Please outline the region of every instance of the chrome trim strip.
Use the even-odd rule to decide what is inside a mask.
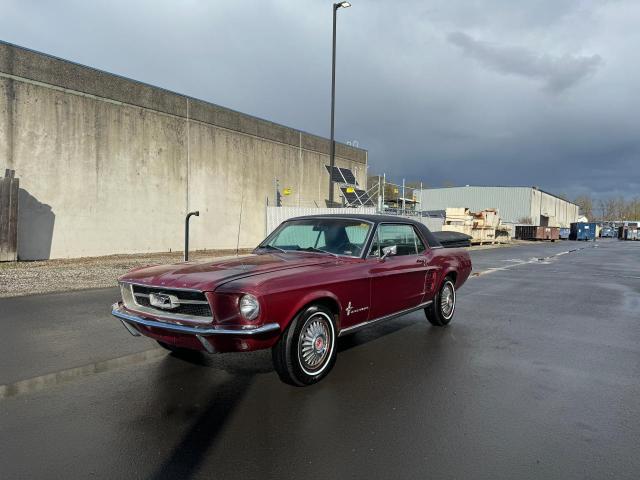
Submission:
[[[137,337],[137,336],[141,336],[141,334],[134,326],[127,322],[121,319],[120,320],[123,325],[132,336]]]
[[[216,352],[214,347],[211,344],[206,338],[199,334],[195,334],[196,337],[200,342],[207,352],[207,353],[212,354]]]
[[[338,335],[339,337],[345,334],[351,333],[374,324],[385,320],[389,320],[403,315],[415,311],[419,310],[433,303],[431,300],[418,305],[418,306],[407,309],[391,314],[371,320],[366,321],[340,330]]]
[[[174,332],[205,337],[215,335],[252,336],[280,331],[280,326],[276,323],[269,323],[255,328],[242,330],[210,327],[200,327],[168,323],[139,316],[125,310],[119,302],[112,305],[112,315],[124,322],[136,325],[140,325],[167,330]]]
[[[200,293],[204,294],[204,291],[195,289],[188,288],[184,288],[168,286],[155,285],[139,283],[124,280],[118,283],[132,285],[161,290],[163,289],[172,290],[192,292]]]

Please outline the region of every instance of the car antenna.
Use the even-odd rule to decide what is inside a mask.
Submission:
[[[240,256],[239,255],[239,243],[240,239],[241,225],[243,209],[244,197],[245,183],[245,179],[246,175],[242,175],[242,180],[241,194],[240,205],[239,215],[238,228],[237,236],[236,251],[236,257]],[[244,156],[242,170],[244,173],[246,166],[246,156]]]
[[[243,191],[241,198],[238,227],[237,239],[236,250],[236,256],[239,256],[239,242],[240,238],[241,224],[243,208],[243,196],[244,192]]]

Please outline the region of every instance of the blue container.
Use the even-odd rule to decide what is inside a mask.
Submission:
[[[592,222],[589,223],[585,222],[577,222],[571,224],[570,233],[570,240],[582,240],[586,241],[591,240],[595,240],[596,234],[596,223]]]
[[[570,228],[560,228],[559,231],[559,237],[561,240],[565,240],[569,239],[570,235]]]

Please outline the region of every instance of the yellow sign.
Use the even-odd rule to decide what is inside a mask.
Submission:
[[[399,190],[396,188],[394,188],[393,193],[397,194],[398,192],[399,194]]]
[[[283,195],[286,196],[287,196],[291,195],[292,191],[292,189],[290,188],[285,188],[283,191]]]
[[[352,187],[347,187],[346,190],[347,193],[354,193],[355,191],[356,190]]]

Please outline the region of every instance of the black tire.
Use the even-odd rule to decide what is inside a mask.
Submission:
[[[326,376],[335,364],[337,351],[337,331],[333,314],[326,306],[316,304],[308,307],[297,315],[272,349],[272,358],[275,370],[283,382],[296,386],[306,386],[316,383]]]
[[[449,324],[454,316],[455,310],[456,296],[455,285],[451,277],[447,276],[445,279],[440,289],[434,298],[432,303],[424,309],[426,317],[431,324],[435,326],[445,326]]]

